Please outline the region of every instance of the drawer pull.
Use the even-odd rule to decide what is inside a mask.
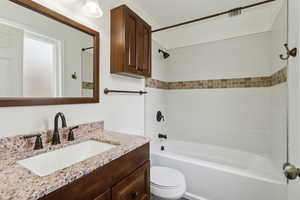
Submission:
[[[145,70],[142,68],[138,68],[137,71],[142,72]]]
[[[137,192],[132,192],[131,195],[132,198],[135,199],[139,196],[139,193]]]

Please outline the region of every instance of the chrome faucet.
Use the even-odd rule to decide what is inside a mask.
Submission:
[[[56,145],[61,143],[58,129],[58,119],[61,118],[62,122],[62,126],[63,128],[67,127],[66,122],[66,121],[65,117],[63,113],[60,112],[55,115],[54,124],[54,130],[52,140],[52,145]]]

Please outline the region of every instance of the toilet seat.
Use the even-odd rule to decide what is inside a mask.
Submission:
[[[152,167],[151,170],[150,187],[151,185],[151,193],[161,198],[168,199],[178,199],[182,197],[186,190],[186,184],[185,179],[183,174],[177,170],[165,167]]]

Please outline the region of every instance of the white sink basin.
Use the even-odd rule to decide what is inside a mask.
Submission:
[[[36,174],[40,176],[45,176],[50,174],[58,170],[63,169],[81,161],[85,160],[98,154],[109,150],[116,146],[110,144],[98,142],[92,140],[84,142],[78,144],[66,147],[61,149],[46,153],[36,156],[22,160],[16,162],[18,163],[31,171]]]

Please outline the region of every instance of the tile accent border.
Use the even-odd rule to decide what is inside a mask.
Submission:
[[[172,90],[177,89],[177,90],[182,89],[206,89],[229,88],[247,88],[268,87],[275,86],[275,85],[283,83],[287,81],[287,67],[285,67],[270,76],[256,77],[238,78],[226,79],[204,80],[188,81],[170,82],[166,82],[158,80],[152,79],[146,79],[146,87],[152,88]]]
[[[94,85],[93,82],[82,82],[82,89],[93,89]]]
[[[274,86],[282,83],[287,82],[288,74],[288,69],[289,68],[285,67],[275,73],[271,76],[271,86]]]
[[[169,85],[170,83],[158,80],[152,79],[153,78],[149,78],[147,79],[146,79],[145,83],[146,87],[161,89],[169,89]]]

